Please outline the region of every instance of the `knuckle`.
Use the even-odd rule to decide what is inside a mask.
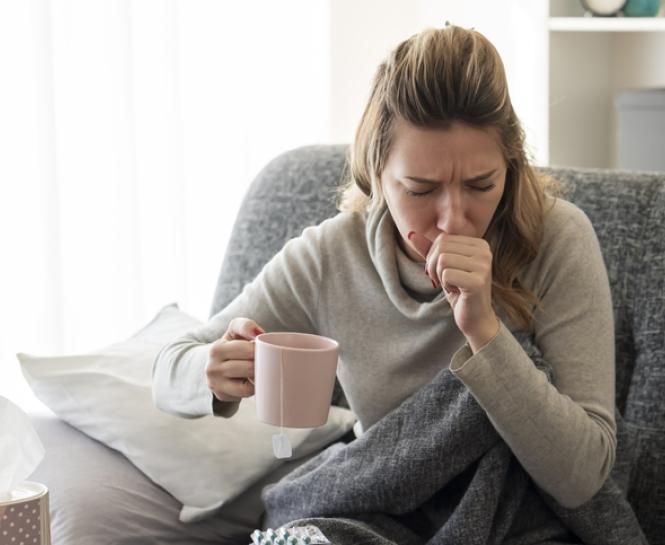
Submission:
[[[209,358],[205,367],[205,373],[207,378],[210,379],[215,374],[214,365],[215,361],[211,358]]]
[[[214,391],[215,387],[215,381],[212,376],[208,370],[206,370],[206,382],[208,389],[209,389]]]
[[[209,353],[210,357],[215,360],[221,358],[225,346],[228,341],[222,339],[218,339],[212,343]]]
[[[219,373],[219,369],[212,365],[209,365],[206,369],[206,382],[209,389],[215,389],[223,375]]]

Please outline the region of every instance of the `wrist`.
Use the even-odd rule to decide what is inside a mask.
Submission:
[[[498,334],[500,327],[500,321],[494,312],[491,318],[486,322],[479,326],[474,332],[465,335],[468,343],[474,355],[475,354],[491,341]]]

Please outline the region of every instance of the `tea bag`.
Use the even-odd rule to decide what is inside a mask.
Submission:
[[[280,433],[272,436],[273,450],[275,457],[279,459],[288,458],[292,457],[292,447],[288,436],[284,432],[283,422],[284,420],[283,410],[284,412],[283,386],[284,352],[282,352],[280,362]]]

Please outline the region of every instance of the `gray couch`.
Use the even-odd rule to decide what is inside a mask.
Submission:
[[[627,494],[652,545],[665,545],[665,174],[553,168],[546,171],[564,182],[569,190],[566,198],[576,203],[590,217],[600,240],[612,288],[616,332],[617,404],[630,432],[635,460]],[[239,503],[231,520],[210,519],[189,526],[177,522],[178,503],[138,471],[123,456],[54,418],[37,417],[33,418],[47,450],[46,459],[32,477],[50,487],[54,545],[76,545],[88,543],[248,543],[246,530],[256,527],[260,511],[254,502]],[[283,154],[266,166],[249,188],[233,230],[220,273],[211,309],[211,316],[226,305],[289,238],[299,235],[303,228],[335,214],[335,191],[344,173],[346,146],[309,146]],[[347,406],[340,388],[336,388],[335,404]],[[257,493],[269,480],[258,484]]]

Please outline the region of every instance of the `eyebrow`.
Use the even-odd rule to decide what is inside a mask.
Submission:
[[[490,177],[496,173],[496,169],[479,175],[469,179],[462,181],[465,183],[480,181],[486,179]],[[434,184],[438,184],[442,183],[441,181],[409,176],[405,176],[404,178],[414,181],[418,183]]]

